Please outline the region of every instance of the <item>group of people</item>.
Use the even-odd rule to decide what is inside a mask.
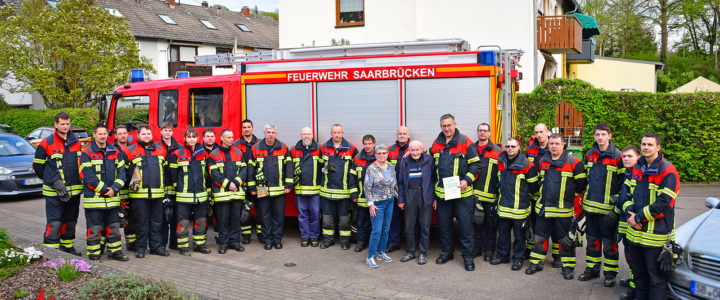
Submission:
[[[464,269],[474,271],[474,258],[480,256],[493,265],[510,263],[513,271],[521,270],[526,259],[530,262],[524,273],[531,275],[543,270],[549,249],[553,257],[552,267],[561,269],[564,279],[574,279],[575,249],[583,246],[583,231],[587,248],[585,269],[578,279],[584,281],[599,277],[602,268],[605,286],[615,286],[619,257],[617,243],[622,240],[632,277],[624,282],[632,288],[623,297],[645,299],[664,298],[666,277],[657,265],[665,244],[674,239],[674,204],[679,188],[679,176],[673,165],[661,154],[661,137],[651,132],[642,136],[641,147],[628,146],[620,150],[613,144],[610,126],[601,123],[594,127],[594,142],[583,161],[566,152],[563,136],[550,132],[545,124],[538,124],[525,154],[516,138],[508,138],[502,147],[490,142],[490,124],[478,124],[476,142],[458,131],[454,116],[447,114],[440,117],[441,131],[428,149],[418,140],[411,140],[407,127],[398,127],[395,145],[376,144],[375,136],[364,135],[361,152],[344,138],[341,124],[331,126],[331,139],[321,144],[314,139],[311,128],[303,128],[298,142],[292,148],[277,139],[277,127],[271,123],[264,126],[262,140],[253,135],[252,121],[242,121],[242,137],[235,140],[232,130],[222,129],[218,145],[212,128],[200,133],[192,128],[185,131],[182,144],[173,138],[173,123],[162,124],[160,141],[154,142],[150,125],[139,125],[136,144],[128,141],[128,130],[124,125],[114,129],[115,144],[108,143],[108,128],[100,124],[93,129],[93,143],[83,150],[70,129],[70,116],[63,111],[55,116],[55,134],[41,141],[32,166],[43,181],[47,221],[43,244],[78,256],[73,239],[82,194],[87,226],[87,256],[98,261],[104,250],[110,259],[128,261],[121,249],[121,227],[125,236],[126,248],[142,259],[148,248],[153,255],[168,256],[167,248],[179,250],[180,255],[212,252],[206,246],[208,224],[213,226],[220,255],[231,249],[242,252],[254,227],[265,250],[282,249],[285,195],[294,191],[297,208],[302,247],[329,248],[338,240],[342,250],[350,249],[353,224],[356,228],[356,253],[368,248],[366,264],[375,269],[379,261],[393,262],[388,253],[399,249],[403,226],[406,250],[400,261],[426,264],[431,224],[435,210],[442,249],[435,263],[444,264],[454,258],[454,219],[458,228]]]

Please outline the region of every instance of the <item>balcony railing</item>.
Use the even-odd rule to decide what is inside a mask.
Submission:
[[[205,76],[212,76],[212,67],[208,66],[199,66],[192,62],[173,61],[168,63],[168,77],[175,77],[178,71],[188,71],[190,76],[190,77]]]
[[[538,49],[554,54],[571,53],[582,53],[582,27],[578,19],[573,15],[561,15],[559,16],[539,16],[537,22],[538,45]]]

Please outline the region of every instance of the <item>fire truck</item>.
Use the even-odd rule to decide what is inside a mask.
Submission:
[[[407,126],[412,140],[419,140],[429,147],[440,132],[439,119],[443,113],[454,114],[459,131],[474,139],[476,127],[481,122],[490,123],[492,132],[492,140],[496,142],[515,135],[515,96],[522,74],[516,69],[523,51],[502,49],[498,46],[482,46],[472,51],[463,39],[448,39],[406,42],[284,49],[277,49],[266,52],[234,53],[196,57],[196,64],[212,66],[234,66],[235,74],[145,81],[135,78],[104,97],[101,103],[101,119],[107,111],[107,125],[110,130],[119,125],[118,111],[127,106],[144,105],[148,110],[147,119],[132,119],[126,124],[135,140],[137,124],[146,123],[152,127],[154,140],[160,140],[160,124],[170,120],[175,126],[175,138],[182,143],[185,129],[194,128],[201,132],[206,128],[213,128],[219,143],[220,130],[230,128],[240,139],[242,119],[253,120],[256,135],[261,139],[264,125],[270,123],[277,125],[277,138],[290,147],[296,143],[303,127],[310,127],[319,143],[329,140],[332,123],[342,124],[346,139],[362,150],[361,138],[366,134],[375,135],[378,144],[393,145],[398,126]],[[286,216],[296,216],[297,212],[292,195],[287,195]]]

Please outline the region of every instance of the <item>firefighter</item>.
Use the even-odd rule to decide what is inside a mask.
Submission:
[[[369,134],[362,137],[363,150],[355,156],[354,162],[355,168],[358,178],[359,197],[355,203],[357,204],[356,211],[357,244],[354,250],[356,252],[360,252],[365,249],[368,243],[370,236],[371,225],[370,214],[367,201],[363,188],[364,179],[367,168],[376,160],[374,151],[376,144],[375,136]]]
[[[206,172],[206,179],[205,179],[208,196],[209,209],[206,211],[208,212],[207,219],[209,225],[212,225],[215,239],[216,243],[219,244],[218,240],[219,236],[218,228],[216,227],[217,223],[217,213],[216,208],[214,204],[214,194],[212,191],[212,177],[211,172]],[[209,163],[209,158],[211,154],[217,147],[215,133],[212,128],[205,128],[202,133],[203,141],[203,145],[205,149],[206,157],[206,165],[210,164]]]
[[[254,127],[252,121],[248,119],[246,119],[241,122],[243,136],[234,142],[233,146],[240,149],[244,154],[244,162],[249,165],[252,152],[252,147],[257,143],[258,139],[253,133]],[[264,245],[264,242],[261,231],[261,224],[259,208],[253,205],[254,209],[250,211],[251,217],[245,221],[241,221],[242,244],[250,244],[253,226],[255,227],[255,231],[259,242]],[[252,195],[246,185],[246,199],[250,201],[250,203],[255,203],[256,199],[255,195]]]
[[[33,162],[33,168],[36,175],[43,180],[43,194],[46,199],[45,209],[47,222],[43,241],[44,245],[53,248],[81,257],[81,253],[74,249],[75,229],[79,212],[80,195],[83,190],[78,167],[79,157],[81,153],[81,145],[76,137],[70,130],[71,116],[66,112],[60,112],[54,116],[55,133],[42,140],[36,150]]]
[[[603,218],[614,208],[615,200],[624,181],[624,170],[620,151],[611,140],[612,136],[609,125],[600,123],[595,126],[594,131],[595,142],[585,156],[585,167],[588,173],[587,178],[588,184],[583,203],[583,210],[586,216],[586,238],[587,242],[586,255],[586,270],[577,278],[581,281],[586,281],[599,277],[601,264],[605,278],[603,284],[607,287],[613,287],[616,282],[616,277],[618,270],[618,254],[616,236],[617,228],[608,228]]]
[[[80,168],[80,175],[84,184],[83,204],[88,232],[87,243],[87,253],[90,260],[100,262],[101,246],[101,233],[105,234],[110,259],[127,262],[128,258],[121,250],[120,222],[119,215],[120,200],[119,193],[125,183],[125,176],[124,160],[118,158],[119,150],[107,142],[108,131],[105,125],[95,125],[93,132],[93,142],[81,153]]]
[[[497,174],[498,170],[498,156],[502,150],[490,141],[490,125],[487,123],[482,123],[477,126],[477,131],[478,141],[473,144],[477,151],[480,161],[480,172],[474,183],[474,194],[478,201],[475,206],[480,205],[476,209],[482,208],[484,215],[483,223],[474,224],[475,236],[475,256],[478,257],[484,254],[484,261],[489,261],[493,258],[496,245],[497,233],[496,220],[495,220],[497,209],[497,196],[498,190],[497,186],[498,180]]]
[[[130,146],[125,150],[126,162],[126,172],[129,179],[128,186],[130,190],[129,197],[132,203],[133,215],[136,221],[136,229],[135,254],[136,258],[144,258],[146,249],[149,242],[150,255],[169,256],[162,243],[161,229],[163,214],[163,198],[166,197],[164,172],[166,164],[165,158],[166,154],[160,143],[152,143],[152,129],[146,123],[138,126],[138,143]]]
[[[408,129],[406,126],[399,126],[396,132],[396,140],[395,144],[391,145],[388,150],[389,151],[388,160],[396,169],[396,173],[399,177],[399,165],[404,156],[409,150],[409,141],[410,137]],[[394,209],[392,217],[388,241],[387,253],[390,253],[396,250],[400,249],[400,243],[403,236],[404,214],[402,209]],[[395,201],[395,207],[398,207],[398,199],[396,196]]]
[[[324,164],[318,143],[313,138],[313,131],[308,127],[304,127],[301,131],[301,138],[291,150],[291,154],[294,167],[294,187],[296,198],[296,203],[298,210],[298,218],[299,228],[301,235],[301,246],[306,247],[310,246],[315,247],[319,247],[320,223],[320,197],[319,195],[322,176],[322,169]]]
[[[629,263],[635,285],[636,299],[667,299],[667,277],[660,268],[661,265],[668,263],[667,259],[672,259],[672,255],[668,258],[663,248],[674,240],[675,224],[674,204],[680,187],[679,175],[674,165],[667,160],[661,151],[661,139],[656,133],[648,132],[643,137],[641,141],[641,149],[643,157],[639,158],[632,171],[632,175],[625,182],[630,193],[624,196],[623,210],[627,215],[627,232],[625,237],[628,241],[629,251]]]
[[[248,186],[252,194],[257,196],[257,204],[260,208],[262,219],[262,232],[265,244],[264,249],[271,250],[273,246],[277,249],[282,249],[282,243],[285,208],[285,194],[290,193],[293,186],[294,168],[288,147],[282,142],[276,139],[277,131],[275,124],[265,124],[264,129],[264,138],[252,147],[252,157],[250,162]]]
[[[575,263],[575,247],[579,246],[577,230],[580,218],[574,216],[575,202],[575,197],[579,197],[583,192],[586,186],[586,175],[583,164],[576,158],[564,151],[564,142],[560,134],[552,134],[549,139],[547,152],[541,157],[535,159],[540,176],[540,196],[535,208],[537,214],[535,228],[534,244],[531,255],[530,265],[526,270],[526,274],[531,275],[543,269],[543,262],[547,254],[548,237],[558,241],[564,241],[559,247],[559,253],[561,257],[563,278],[567,280],[573,279]]]
[[[164,172],[166,181],[165,184],[167,192],[167,200],[163,200],[164,217],[162,219],[161,231],[162,235],[162,243],[163,247],[168,246],[169,249],[178,250],[175,224],[177,224],[177,209],[175,205],[175,190],[174,186],[170,180],[169,174],[169,165],[166,165]],[[166,120],[161,127],[161,139],[158,144],[165,150],[165,161],[169,161],[170,155],[176,150],[182,147],[173,136],[174,134],[174,124]]]
[[[337,227],[342,250],[348,250],[350,246],[351,228],[349,212],[351,208],[351,203],[358,198],[357,173],[353,166],[353,159],[359,153],[353,145],[343,138],[344,132],[341,124],[334,124],[331,128],[331,138],[321,146],[321,150],[325,166],[322,171],[324,175],[320,192],[321,201],[323,241],[320,245],[320,249],[325,249],[335,244],[334,238],[336,230],[336,217],[338,222]]]
[[[530,195],[536,192],[538,188],[538,181],[537,170],[534,164],[525,157],[520,150],[518,141],[512,137],[506,140],[505,150],[498,157],[499,193],[500,195],[497,208],[498,238],[497,253],[495,258],[490,261],[491,265],[496,265],[510,262],[511,232],[514,239],[512,246],[512,271],[521,271],[525,257],[526,238],[529,228],[529,217],[532,207]]]
[[[206,219],[208,207],[208,200],[205,179],[206,168],[205,149],[198,141],[199,134],[196,129],[190,128],[185,131],[185,141],[183,146],[171,153],[169,160],[169,173],[170,181],[174,184],[176,193],[177,223],[176,228],[177,244],[181,255],[191,256],[189,237],[191,215],[194,216],[192,240],[194,244],[193,251],[208,255],[212,251],[206,247],[207,233],[207,224]]]
[[[457,131],[454,115],[446,114],[440,117],[440,123],[442,131],[434,141],[430,153],[435,161],[435,169],[437,181],[434,189],[437,200],[437,215],[442,247],[442,252],[436,260],[436,264],[443,264],[454,258],[453,227],[453,211],[457,220],[460,233],[461,251],[466,272],[475,270],[474,257],[474,238],[473,217],[475,206],[475,201],[473,191],[473,183],[480,170],[480,159],[471,139]],[[454,199],[446,199],[444,181],[453,177],[459,177],[460,198]]]
[[[218,234],[217,242],[219,247],[218,254],[225,254],[228,247],[237,251],[244,251],[244,247],[241,245],[240,222],[245,204],[245,191],[243,187],[247,179],[247,166],[243,159],[243,152],[239,149],[232,146],[234,138],[233,133],[229,128],[221,131],[221,144],[216,146],[208,157],[208,166],[212,179],[212,189],[217,221],[214,225]]]
[[[129,191],[126,183],[119,192],[120,203],[120,216],[121,226],[123,226],[123,232],[125,236],[126,250],[134,252],[136,247],[134,245],[136,237],[135,230],[136,226],[136,222],[132,215],[131,202],[129,199]],[[118,159],[123,161],[123,166],[128,162],[124,152],[131,144],[128,137],[127,125],[120,125],[114,129],[114,133],[115,139],[114,146],[118,151]],[[127,172],[125,172],[126,176],[123,180],[127,183],[129,181],[127,177]]]

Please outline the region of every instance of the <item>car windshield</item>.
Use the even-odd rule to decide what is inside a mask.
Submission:
[[[87,138],[89,137],[88,133],[85,131],[76,131],[74,130],[73,132],[76,136],[78,139]]]
[[[8,156],[29,155],[33,155],[35,152],[35,148],[29,143],[20,137],[18,136],[0,136],[0,156]]]

